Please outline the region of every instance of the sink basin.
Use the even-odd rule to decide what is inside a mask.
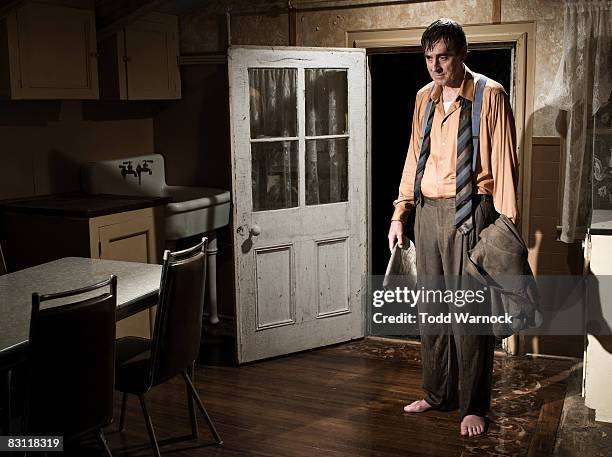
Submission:
[[[168,197],[170,201],[165,207],[166,240],[176,240],[218,229],[229,223],[230,205],[230,191],[222,189],[203,187],[177,186],[166,185],[164,159],[159,153],[120,159],[87,163],[81,167],[81,178],[83,190],[90,194],[106,194]],[[137,175],[136,169],[143,166],[145,160],[150,171],[146,170]]]

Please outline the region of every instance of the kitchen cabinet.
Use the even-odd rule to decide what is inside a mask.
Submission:
[[[61,195],[14,201],[0,204],[0,236],[9,272],[65,257],[86,257],[147,263],[159,263],[163,240],[163,217],[161,204],[165,199],[136,197]],[[155,309],[151,308],[117,322],[117,337],[129,335],[150,337]]]
[[[100,83],[101,97],[106,99],[145,100],[178,99],[181,97],[180,75],[178,63],[179,50],[178,35],[178,18],[172,15],[157,13],[150,13],[142,19],[134,22],[116,34],[100,42]]]
[[[144,209],[97,217],[89,220],[90,253],[92,258],[127,261],[146,263],[158,263],[156,243],[156,234],[153,208]],[[155,312],[153,308],[141,312],[117,322],[117,337],[132,335],[150,338],[152,331],[152,325]]]
[[[590,271],[595,278],[593,282],[597,287],[590,288],[586,311],[585,322],[598,323],[593,327],[601,330],[593,334],[587,332],[584,354],[583,375],[583,395],[585,399],[585,405],[594,410],[596,421],[612,423],[612,398],[610,394],[610,380],[612,376],[612,354],[609,349],[612,345],[612,335],[606,334],[604,329],[612,327],[612,305],[609,300],[612,295],[612,282],[609,277],[612,273],[612,262],[610,262],[610,252],[612,252],[612,224],[608,222],[608,228],[592,228],[585,241]]]
[[[7,15],[0,23],[0,89],[0,93],[3,98],[19,99],[97,99],[99,95],[98,88],[98,72],[95,15],[93,9],[82,9],[59,5],[32,2],[28,2]]]

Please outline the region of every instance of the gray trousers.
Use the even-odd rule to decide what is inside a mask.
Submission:
[[[490,334],[465,334],[454,322],[450,324],[421,325],[421,347],[423,378],[423,386],[426,401],[436,409],[447,411],[459,409],[461,419],[470,414],[484,416],[490,408],[493,360],[495,337]],[[435,278],[439,281],[459,281],[470,280],[463,272],[468,252],[476,243],[481,230],[496,220],[499,215],[494,208],[491,196],[474,196],[474,229],[465,236],[457,231],[454,224],[455,198],[437,199],[423,198],[424,202],[416,207],[415,234],[417,261],[417,277],[426,282]],[[422,305],[425,312],[440,311],[457,311],[453,304],[443,303],[436,305]],[[477,312],[489,305],[485,302]],[[423,284],[428,288],[433,284]],[[423,311],[419,303],[419,312]]]

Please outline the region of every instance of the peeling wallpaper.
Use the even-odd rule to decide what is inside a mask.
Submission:
[[[440,17],[450,17],[463,24],[474,24],[491,23],[493,0],[448,0],[444,1],[422,2],[393,5],[328,9],[316,11],[297,11],[297,39],[300,46],[331,47],[346,47],[346,32],[357,30],[423,27]],[[215,0],[204,8],[181,19],[181,53],[224,52],[227,44],[226,29],[226,10],[230,6],[232,44],[271,45],[289,45],[289,16],[279,11],[266,12],[244,11],[253,3],[246,1]],[[536,67],[533,130],[533,136],[559,136],[555,126],[558,110],[545,106],[550,82],[554,79],[562,51],[563,13],[559,0],[501,0],[501,22],[536,21]],[[299,0],[293,3],[299,5]]]

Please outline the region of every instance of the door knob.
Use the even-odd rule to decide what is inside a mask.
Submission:
[[[261,234],[261,230],[260,226],[256,225],[253,225],[250,230],[250,234],[253,236],[257,236]]]

